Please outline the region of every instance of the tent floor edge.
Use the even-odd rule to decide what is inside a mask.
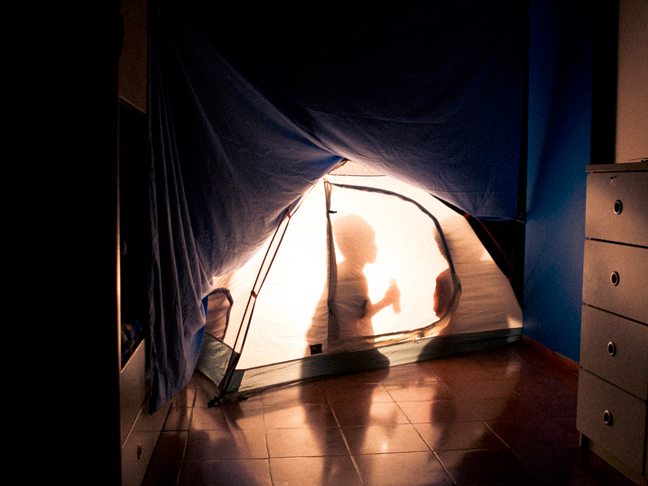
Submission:
[[[344,353],[316,355],[301,359],[244,370],[235,370],[232,374],[228,386],[221,399],[227,397],[239,400],[244,400],[255,394],[271,388],[317,378],[351,374],[380,369],[403,364],[407,364],[456,354],[486,350],[511,344],[520,340],[522,335],[522,327],[443,336],[436,336],[415,341],[395,344],[374,349]]]

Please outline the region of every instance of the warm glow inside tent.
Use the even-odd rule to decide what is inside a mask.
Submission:
[[[197,368],[219,385],[221,395],[240,393],[315,376],[390,366],[511,341],[519,337],[522,324],[521,311],[510,284],[480,242],[465,218],[422,190],[349,162],[320,180],[296,205],[288,210],[276,232],[242,268],[214,280],[207,310],[207,327]]]

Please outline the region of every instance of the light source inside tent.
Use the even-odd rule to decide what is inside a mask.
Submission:
[[[464,218],[425,192],[387,176],[368,174],[352,163],[317,183],[295,209],[289,210],[273,238],[241,269],[214,280],[215,291],[209,299],[208,315],[220,315],[217,336],[208,327],[197,368],[225,389],[228,385],[222,381],[236,370],[247,370],[280,369],[279,378],[267,375],[243,387],[270,385],[272,380],[291,381],[311,376],[308,361],[344,355],[353,351],[380,352],[388,345],[430,338],[444,332],[483,331],[521,327],[521,314],[508,280],[500,272]],[[463,274],[468,278],[468,297],[475,303],[462,312],[459,300],[463,299]],[[384,367],[394,359],[376,355]],[[472,276],[480,280],[477,285]]]

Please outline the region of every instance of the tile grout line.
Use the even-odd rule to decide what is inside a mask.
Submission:
[[[330,409],[335,419],[337,426],[342,437],[346,447],[355,470],[359,478],[361,485],[364,485],[365,483],[360,471],[359,467],[351,450],[346,437],[342,430],[342,427],[336,414],[333,405],[324,390],[324,396]]]
[[[404,416],[407,424],[410,424],[416,431],[421,440],[425,443],[428,450],[432,452],[442,469],[450,480],[456,485],[457,481],[450,474],[448,470],[441,460],[439,454],[444,451],[434,450],[424,439],[413,421],[403,410],[402,404],[407,402],[407,400],[401,401],[395,400],[388,386],[380,380],[379,385],[384,388],[388,395],[393,401]],[[332,398],[325,395],[326,403],[330,409],[335,421],[336,427],[342,435],[345,446],[361,484],[365,484],[366,480],[360,475],[359,461],[360,453],[357,457],[352,454],[350,447],[350,442],[343,432],[343,428],[337,413],[333,408]],[[528,460],[524,460],[520,454],[514,449],[489,425],[488,420],[478,418],[476,413],[472,412],[478,420],[473,420],[481,423],[496,437],[500,440],[506,449],[532,472],[537,476],[537,471],[532,467]],[[461,396],[448,386],[447,382],[462,381],[449,379],[447,381],[442,379],[429,369],[425,368],[426,374],[435,378],[437,382],[450,391],[450,397],[456,400],[461,399]],[[535,380],[536,371],[542,375],[543,371],[533,360],[527,361],[527,357],[523,358],[518,354],[516,364],[521,363],[529,365],[532,369],[533,374],[521,379],[523,381],[526,379]],[[177,473],[175,484],[181,484],[181,474],[187,470],[186,461],[188,449],[188,433],[187,438],[184,443],[183,447],[181,463]],[[268,466],[270,475],[269,480],[272,485],[279,481],[280,477],[273,477],[272,470],[270,466],[270,456],[267,430],[264,415],[263,419],[265,444],[265,451],[267,455]],[[530,402],[530,398],[525,389],[521,390],[511,389],[511,395],[522,402]],[[196,419],[195,413],[196,403],[198,403],[197,396],[194,395],[188,422],[187,428],[190,429],[194,419]],[[499,381],[508,379],[502,375],[494,373],[490,380],[467,380],[470,381]],[[555,421],[551,422],[565,430],[568,434],[570,431]],[[545,481],[539,476],[532,478],[538,481]],[[538,410],[538,413],[542,414],[542,410]]]
[[[435,450],[430,447],[430,449],[441,466],[450,479],[453,481],[454,485],[458,484],[456,479],[451,475],[449,470],[447,469],[445,465],[441,460],[436,450]],[[438,380],[438,382],[442,384],[448,390],[452,396],[454,401],[458,400],[460,399],[454,391],[447,385],[445,381],[435,374],[431,372]]]
[[[392,395],[392,398],[398,407],[407,419],[409,424],[412,426],[420,438],[434,456],[437,461],[443,470],[453,483],[455,486],[457,483],[440,459],[438,455],[434,449],[427,442],[422,436],[421,433],[416,426],[402,408],[399,401],[397,401]],[[431,371],[426,369],[426,372],[430,374],[438,381],[433,383],[439,383],[443,385],[454,397],[454,394],[440,378],[435,374]]]
[[[186,456],[187,451],[192,420],[193,420],[195,407],[197,398],[197,387],[193,389],[193,399],[189,407],[191,409],[191,413],[187,425],[187,436],[185,440],[183,449],[182,453],[182,457],[180,461],[180,465],[176,478],[176,486],[180,484],[181,477],[183,470],[186,466],[187,461]]]

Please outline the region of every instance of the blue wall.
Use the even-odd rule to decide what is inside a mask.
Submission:
[[[524,334],[560,354],[578,362],[580,351],[580,319],[581,311],[586,177],[585,168],[590,158],[592,18],[590,2],[579,0],[532,0],[530,6],[529,130],[524,295]]]

